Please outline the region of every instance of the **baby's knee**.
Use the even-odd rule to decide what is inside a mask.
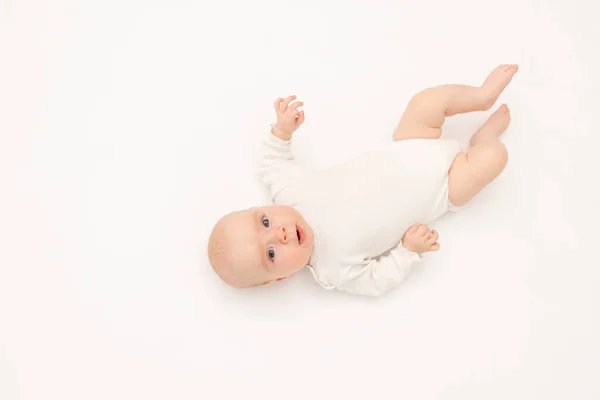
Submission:
[[[433,99],[439,96],[439,88],[435,87],[431,87],[423,90],[414,95],[411,99],[410,102],[411,105],[426,105],[431,103]]]
[[[492,164],[502,171],[508,162],[508,152],[506,147],[503,143],[498,140],[495,140],[488,145],[490,146],[486,146],[482,149],[485,151],[485,158]]]

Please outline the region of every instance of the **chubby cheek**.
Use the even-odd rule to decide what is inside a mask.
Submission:
[[[277,259],[275,269],[277,272],[277,274],[284,275],[295,272],[302,266],[303,259],[300,254],[296,251],[290,252],[289,251]]]
[[[293,256],[290,260],[290,264],[292,264],[294,268],[298,268],[304,266],[307,261],[309,253],[304,249],[299,249],[293,252]]]

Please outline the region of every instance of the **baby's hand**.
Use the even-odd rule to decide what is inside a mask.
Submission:
[[[297,98],[294,96],[290,96],[285,99],[280,98],[276,99],[274,105],[277,116],[277,123],[273,126],[272,133],[279,138],[285,140],[290,140],[294,132],[304,121],[304,111],[298,111],[298,108],[302,106],[303,102],[295,102],[291,104],[289,103]]]
[[[418,254],[431,251],[439,251],[440,245],[437,241],[439,234],[434,230],[430,230],[427,225],[421,224],[417,224],[407,230],[402,240],[402,246],[408,250]]]

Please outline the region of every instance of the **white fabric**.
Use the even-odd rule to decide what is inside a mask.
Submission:
[[[315,232],[315,243],[309,266],[320,285],[329,289],[337,289],[357,294],[376,296],[400,285],[410,273],[413,263],[420,260],[420,256],[403,248],[400,242],[406,230],[416,223],[427,223],[445,213],[451,206],[448,200],[448,171],[454,158],[460,151],[459,143],[454,140],[440,139],[417,139],[394,142],[379,149],[368,152],[332,168],[317,172],[309,172],[296,163],[292,151],[292,143],[270,135],[263,145],[260,174],[269,188],[275,204],[292,206],[300,212]]]

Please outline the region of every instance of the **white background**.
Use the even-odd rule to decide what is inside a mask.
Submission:
[[[594,1],[505,0],[351,1],[315,0],[285,1],[0,0],[0,400],[294,398],[511,399],[600,399],[600,286],[598,188],[600,32]],[[305,270],[289,281],[267,289],[233,290],[220,282],[207,263],[206,242],[214,222],[226,212],[264,203],[268,198],[256,175],[256,150],[273,121],[272,100],[293,93],[305,101],[306,123],[296,135],[295,150],[300,161],[323,169],[388,140],[411,95],[426,87],[446,83],[478,84],[499,63],[519,63],[521,69],[499,101],[510,105],[514,121],[504,136],[511,160],[500,178],[458,214],[445,216],[433,226],[440,231],[441,252],[429,256],[404,287],[378,300],[324,291]],[[449,119],[444,134],[465,141],[490,113],[475,113]]]

